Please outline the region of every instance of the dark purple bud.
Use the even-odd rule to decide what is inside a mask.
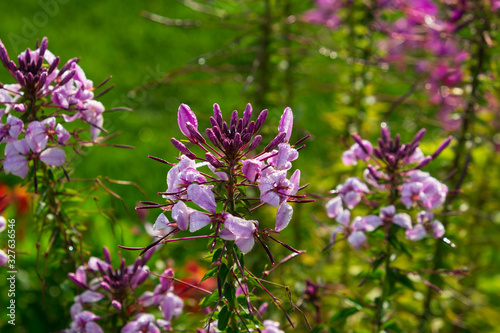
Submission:
[[[351,135],[356,143],[358,143],[358,144],[365,153],[365,154],[370,155],[371,155],[371,153],[367,148],[363,142],[363,141],[360,136],[356,133],[351,134]]]
[[[213,166],[216,168],[222,167],[223,165],[219,160],[215,158],[215,157],[212,153],[208,152],[205,155],[205,159]]]
[[[223,148],[226,152],[230,150],[231,148],[231,143],[229,139],[227,138],[225,138],[222,143]]]
[[[26,110],[26,106],[23,104],[22,104],[18,103],[20,104],[15,104],[13,107],[13,109],[17,112],[25,112]]]
[[[250,133],[245,133],[243,134],[242,134],[241,138],[242,142],[244,145],[248,144],[248,143],[251,139],[252,138],[252,134]]]
[[[236,126],[236,130],[237,132],[242,133],[243,129],[243,120],[241,119],[239,119]]]
[[[18,83],[22,86],[25,86],[25,79],[23,74],[19,71],[19,70],[15,72],[14,77]]]
[[[219,141],[222,141],[223,136],[221,130],[221,128],[219,127],[212,127],[212,129],[216,137]]]
[[[388,154],[386,154],[386,161],[391,165],[395,165],[396,163],[396,161],[395,156]]]
[[[122,307],[121,303],[119,301],[115,300],[114,299],[111,303],[112,306],[119,311],[121,311]]]
[[[126,262],[124,258],[121,258],[120,266],[120,270],[122,273],[122,275],[125,271],[125,266]]]
[[[415,136],[412,141],[412,145],[416,143],[418,144],[424,136],[426,133],[426,129],[424,128],[422,128]]]
[[[110,277],[106,275],[104,276],[103,277],[104,282],[101,282],[101,284],[104,283],[110,285],[112,282]]]
[[[42,56],[40,56],[37,58],[36,67],[36,72],[39,72],[42,67],[44,59]]]
[[[104,258],[107,263],[111,265],[112,263],[111,261],[111,257],[109,249],[105,246],[103,248],[103,252]]]
[[[217,122],[217,124],[220,126],[218,127],[222,127],[222,122],[223,122],[221,110],[218,104],[214,104],[213,108],[214,110],[214,117]]]
[[[213,130],[209,128],[208,127],[205,131],[207,135],[207,136],[212,143],[213,144],[217,147],[220,145],[219,141],[216,136]]]
[[[386,145],[383,140],[379,138],[377,141],[378,144],[381,150],[385,150],[386,146]]]
[[[59,83],[60,86],[62,86],[64,85],[72,79],[76,72],[77,71],[73,70],[68,73],[68,74],[64,76]]]
[[[39,49],[39,54],[42,58],[43,57],[46,50],[47,50],[48,44],[48,38],[46,37],[44,37],[41,42]]]
[[[374,154],[378,159],[383,160],[384,160],[384,157],[382,152],[378,147],[374,147],[373,150]]]
[[[141,285],[147,278],[149,275],[149,270],[144,266],[143,266],[136,272],[132,278],[131,283],[132,288],[137,288],[137,286]]]
[[[243,144],[240,133],[236,133],[234,137],[234,145],[236,150],[238,150],[242,145]]]
[[[228,136],[232,139],[233,139],[236,133],[236,128],[235,126],[231,126],[230,129],[229,134],[230,132],[230,136]]]
[[[203,137],[195,127],[189,122],[185,124],[191,136],[194,140],[195,142],[207,143]],[[194,141],[193,140],[189,139],[192,141]]]
[[[427,156],[414,168],[416,169],[420,169],[424,167],[430,163],[431,160],[432,162],[433,157],[431,156]]]
[[[42,88],[45,83],[47,78],[47,74],[46,72],[42,72],[42,74],[40,76],[38,84],[39,88]]]
[[[31,72],[27,72],[29,73],[26,73],[24,77],[25,79],[26,84],[30,86],[32,85],[34,81],[34,77],[32,73]]]
[[[264,303],[259,307],[258,311],[260,315],[263,315],[268,308],[268,303],[266,302]]]
[[[112,292],[112,289],[109,283],[105,282],[100,282],[99,286],[103,289],[109,292]]]
[[[170,290],[170,289],[172,285],[172,279],[174,276],[174,271],[171,269],[173,268],[167,268],[160,277],[160,282],[163,290],[166,291]]]
[[[262,139],[262,136],[260,135],[256,135],[251,143],[248,147],[248,150],[251,151],[255,149],[260,143]]]
[[[142,257],[142,265],[146,265],[149,260],[150,260],[152,256],[155,252],[155,247],[152,248],[144,253]]]
[[[230,125],[231,129],[233,127],[237,128],[236,127],[238,120],[239,119],[237,110],[234,110],[231,116]]]
[[[138,270],[141,265],[142,267],[142,259],[141,257],[137,257],[134,263],[134,265],[132,269],[133,273],[134,272]]]
[[[229,136],[230,132],[229,134],[229,129],[227,123],[225,122],[223,122],[221,129],[221,131],[224,135]]]
[[[286,136],[286,134],[285,132],[281,132],[266,146],[264,150],[265,152],[269,152],[273,150],[275,148],[281,143],[283,142]]]
[[[437,157],[443,150],[447,148],[453,138],[454,137],[450,136],[444,140],[439,146],[435,152],[431,155],[432,159],[438,158]]]
[[[400,133],[396,134],[395,139],[395,149],[399,149],[400,145],[400,134],[398,134]]]
[[[196,157],[196,155],[191,152],[184,144],[174,138],[171,138],[171,141],[176,148],[183,154],[187,156],[189,158],[194,160]]]
[[[259,114],[259,115],[256,121],[254,133],[256,133],[261,128],[264,123],[266,119],[268,114],[268,110],[266,109]]]
[[[17,67],[15,63],[13,62],[15,61],[10,61],[8,65],[9,66],[8,68],[11,74],[15,73],[15,72],[17,69]]]
[[[25,53],[25,64],[28,65],[30,64],[32,59],[31,58],[31,50],[32,49],[28,48]]]
[[[0,40],[0,59],[2,62],[3,66],[9,70],[9,65],[10,59],[8,55],[8,53],[3,43]]]
[[[377,181],[380,180],[380,176],[379,178],[377,170],[371,165],[369,165],[368,164],[367,169],[372,177]]]
[[[253,111],[252,107],[250,103],[248,103],[244,111],[243,116],[243,127],[246,127],[248,124],[251,118],[252,112]]]
[[[218,127],[218,125],[214,117],[212,116],[209,118],[211,126],[214,127]]]
[[[59,77],[63,75],[71,66],[74,63],[78,61],[78,58],[73,58],[69,60],[68,60],[65,65],[61,68],[57,76]]]
[[[79,280],[75,273],[68,273],[68,278],[77,285],[82,288],[87,289],[88,287],[83,282]]]
[[[384,143],[387,143],[391,137],[390,130],[387,124],[386,123],[382,123],[381,126],[381,138]]]
[[[52,63],[49,68],[48,73],[49,74],[51,74],[57,67],[60,61],[60,57],[57,56]]]
[[[251,135],[255,134],[255,122],[253,121],[251,121],[247,127],[247,129],[246,127],[248,133],[253,134]]]

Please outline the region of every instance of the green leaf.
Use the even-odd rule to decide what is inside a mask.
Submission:
[[[406,332],[404,331],[397,325],[395,321],[391,320],[388,321],[382,325],[382,328],[386,331],[390,333],[402,333]]]
[[[211,277],[215,276],[217,273],[217,271],[218,267],[215,267],[213,268],[208,271],[207,271],[203,277],[200,282],[202,282]]]
[[[224,295],[223,295],[230,304],[234,307],[236,307],[236,302],[235,304],[236,299],[235,292],[236,294],[236,290],[232,284],[226,284],[224,290]]]
[[[227,306],[223,306],[218,315],[218,329],[222,331],[224,331],[226,328],[229,321],[230,315]]]
[[[345,321],[348,317],[360,311],[359,310],[359,309],[355,307],[348,307],[350,308],[343,309],[337,313],[333,316],[331,318],[329,322],[330,326],[332,324],[338,324]]]
[[[217,290],[213,292],[212,293],[211,295],[204,298],[201,303],[201,308],[204,308],[208,306],[216,303],[219,299],[218,291]]]

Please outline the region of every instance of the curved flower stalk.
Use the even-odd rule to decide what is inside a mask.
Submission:
[[[172,137],[171,142],[181,153],[178,163],[172,164],[154,157],[154,159],[172,166],[167,175],[167,191],[158,193],[167,201],[163,205],[144,201],[145,205],[135,209],[158,208],[162,209],[152,229],[165,230],[166,235],[146,248],[140,248],[143,252],[159,244],[178,240],[213,239],[210,249],[216,269],[209,272],[207,276],[217,276],[218,284],[217,299],[207,298],[202,306],[215,305],[207,301],[217,301],[213,311],[221,310],[218,302],[225,301],[231,318],[225,321],[218,320],[219,330],[226,325],[236,328],[240,310],[226,299],[225,290],[235,289],[238,285],[234,280],[249,278],[244,266],[242,254],[248,254],[257,243],[263,246],[273,265],[274,260],[266,242],[277,243],[298,254],[303,253],[271,236],[285,229],[290,222],[293,214],[292,203],[311,202],[297,192],[306,186],[300,186],[300,171],[296,170],[290,174],[293,161],[299,157],[299,150],[305,146],[299,146],[308,136],[294,144],[290,143],[293,124],[293,113],[289,107],[284,110],[278,126],[278,134],[261,150],[257,151],[263,137],[258,134],[266,119],[268,111],[263,111],[252,121],[252,107],[249,103],[241,116],[234,110],[229,121],[224,121],[219,106],[214,104],[214,114],[210,119],[211,126],[205,130],[207,140],[199,131],[197,118],[189,106],[181,104],[178,111],[178,125],[192,147],[199,147],[203,154],[196,154],[184,143]],[[258,221],[252,218],[252,212],[266,205],[276,208],[275,222],[270,225],[267,221]],[[202,232],[201,236],[189,236],[171,239],[172,235],[185,231]],[[247,291],[247,311],[254,311]],[[256,192],[260,193],[257,197],[250,196]]]
[[[352,176],[331,192],[337,194],[326,203],[327,217],[335,218],[338,224],[333,230],[330,245],[345,239],[356,249],[369,248],[372,252],[381,250],[380,239],[384,239],[384,249],[374,265],[374,270],[385,261],[385,276],[381,277],[382,294],[375,302],[376,310],[374,324],[378,332],[384,322],[384,303],[394,290],[389,284],[389,276],[398,277],[399,271],[389,266],[397,254],[396,250],[409,253],[399,235],[402,234],[410,241],[416,242],[428,236],[450,243],[448,239],[444,238],[445,230],[443,224],[435,218],[434,211],[444,205],[448,191],[447,186],[421,169],[436,159],[452,140],[451,136],[445,139],[432,155],[425,156],[419,147],[420,142],[425,134],[425,129],[420,130],[411,142],[401,143],[399,134],[392,138],[388,126],[383,122],[380,138],[376,147],[355,133],[351,135],[355,142],[341,157],[345,165],[354,165],[361,162],[366,164],[362,179]],[[364,206],[363,215],[353,215],[358,206]]]
[[[75,302],[71,307],[71,316],[73,320],[66,332],[70,333],[83,332],[89,332],[96,333],[108,331],[111,327],[120,328],[122,333],[171,331],[173,317],[177,317],[182,313],[183,305],[182,299],[173,293],[173,285],[174,273],[171,268],[166,269],[160,276],[156,286],[141,293],[145,285],[151,285],[151,281],[154,276],[146,265],[155,250],[150,250],[141,258],[137,258],[133,265],[126,266],[125,259],[121,258],[119,268],[113,268],[109,250],[104,246],[103,251],[105,261],[96,257],[91,257],[86,265],[79,267],[76,272],[68,274],[69,279],[85,291],[75,297]]]

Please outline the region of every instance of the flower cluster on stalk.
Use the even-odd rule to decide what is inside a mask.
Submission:
[[[293,209],[289,202],[307,202],[302,195],[296,195],[300,188],[300,171],[296,170],[288,177],[292,161],[298,158],[298,151],[305,146],[298,146],[306,137],[293,145],[289,143],[293,124],[293,116],[291,108],[286,108],[279,122],[278,133],[259,153],[255,152],[262,140],[262,136],[257,134],[263,125],[268,114],[267,110],[262,111],[255,121],[251,120],[253,111],[249,103],[240,118],[236,110],[232,113],[229,123],[223,120],[220,106],[214,104],[214,116],[210,117],[211,126],[205,130],[208,141],[199,133],[197,117],[188,105],[182,104],[178,110],[178,126],[192,146],[198,146],[204,152],[201,156],[194,153],[182,142],[174,138],[170,140],[181,153],[178,163],[173,164],[154,158],[172,166],[167,175],[167,191],[159,193],[167,200],[167,204],[157,204],[145,202],[146,206],[137,207],[137,209],[160,207],[164,211],[157,218],[153,228],[157,230],[165,229],[168,235],[187,230],[195,232],[209,225],[211,229],[211,235],[193,237],[193,238],[214,237],[214,244],[219,237],[224,241],[234,241],[237,247],[244,253],[250,252],[257,239],[268,250],[262,238],[271,239],[284,245],[270,236],[268,232],[279,232],[286,228],[292,217]],[[251,212],[267,204],[277,208],[274,228],[263,225],[251,218]],[[246,195],[254,189],[260,191],[259,197],[253,198]],[[171,220],[166,216],[165,211],[171,211]]]
[[[118,321],[122,333],[143,332],[158,333],[164,330],[170,330],[172,326],[172,319],[182,314],[183,304],[182,299],[173,293],[172,281],[174,276],[174,271],[170,267],[160,275],[158,284],[153,288],[144,292],[137,298],[142,285],[153,276],[146,264],[155,250],[149,250],[142,258],[137,258],[133,265],[126,266],[125,259],[121,258],[119,268],[113,268],[109,250],[104,246],[103,251],[105,261],[96,257],[91,257],[86,265],[80,266],[75,273],[68,273],[69,279],[85,291],[75,297],[75,302],[71,307],[71,321],[70,328],[64,331],[70,333],[97,333],[104,332],[110,319]],[[162,314],[161,319],[150,312]],[[101,309],[107,309],[105,313],[100,314]]]
[[[0,60],[16,82],[11,84],[0,83],[0,143],[5,143],[4,158],[2,158],[2,169],[7,174],[11,173],[22,178],[27,176],[32,165],[36,169],[38,161],[50,166],[63,166],[67,160],[63,146],[89,145],[96,142],[102,130],[104,107],[94,94],[95,90],[103,85],[107,80],[97,87],[93,87],[93,82],[87,79],[83,70],[78,64],[78,58],[71,59],[60,67],[60,59],[47,49],[49,39],[43,38],[39,46],[34,50],[26,49],[17,58],[18,64],[11,60],[3,43],[0,40]],[[78,119],[89,125],[92,141],[86,141],[80,138],[81,131],[77,130],[70,132],[62,125]]]
[[[362,139],[357,133],[351,134],[355,142],[342,156],[342,160],[345,165],[354,165],[361,161],[367,165],[363,173],[363,180],[357,177],[350,177],[333,191],[337,196],[329,200],[326,205],[327,215],[331,218],[335,218],[339,225],[334,228],[331,238],[331,244],[336,241],[339,234],[343,234],[349,243],[358,248],[367,242],[367,233],[380,229],[384,231],[387,238],[393,225],[405,231],[406,238],[413,241],[417,241],[429,235],[435,238],[443,238],[445,231],[443,224],[435,218],[433,210],[444,204],[448,193],[448,187],[428,173],[421,170],[438,156],[451,143],[451,136],[444,140],[432,155],[425,156],[419,147],[420,142],[425,134],[425,129],[420,130],[410,143],[401,143],[399,133],[392,139],[388,125],[382,123],[381,137],[378,141],[378,147],[373,147],[369,141]],[[362,202],[379,214],[352,217],[351,211]]]
[[[446,130],[456,130],[462,122],[457,113],[467,108],[467,102],[465,97],[466,83],[464,72],[464,63],[471,57],[469,43],[458,35],[469,28],[473,32],[475,23],[484,20],[485,13],[492,12],[496,14],[500,9],[499,0],[480,1],[396,0],[382,0],[374,2],[366,2],[365,10],[371,12],[370,30],[381,32],[383,37],[377,37],[377,46],[382,52],[377,61],[394,66],[400,72],[412,67],[417,75],[431,103],[439,108],[438,117]],[[353,1],[337,0],[316,0],[316,8],[304,13],[304,19],[309,22],[326,26],[332,30],[344,26],[350,18],[354,5]],[[491,45],[491,37],[485,33],[486,42]]]

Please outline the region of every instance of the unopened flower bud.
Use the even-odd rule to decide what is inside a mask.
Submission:
[[[111,303],[112,306],[119,311],[121,311],[122,307],[121,303],[119,301],[115,300],[114,299]]]
[[[187,157],[194,160],[196,157],[196,155],[189,150],[184,144],[174,138],[171,138],[171,141],[176,148],[183,154]]]
[[[260,135],[256,135],[253,140],[248,147],[249,152],[250,151],[255,149],[260,143],[262,139],[262,136]]]
[[[450,136],[444,140],[438,147],[436,151],[432,154],[432,159],[438,158],[437,157],[443,150],[447,148],[447,147],[450,143],[453,138],[454,137]]]
[[[261,128],[264,123],[266,119],[268,114],[268,110],[266,109],[259,114],[259,115],[256,121],[255,126],[254,133],[258,132],[260,128]]]
[[[281,143],[283,142],[287,134],[285,132],[281,132],[266,146],[264,150],[265,152],[269,152],[273,150],[275,148]]]
[[[219,160],[215,158],[213,154],[209,152],[208,151],[205,155],[205,159],[213,166],[216,168],[222,167],[223,165]]]

